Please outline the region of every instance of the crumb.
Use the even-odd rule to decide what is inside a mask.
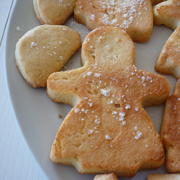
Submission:
[[[59,114],[58,117],[60,118],[64,117],[63,116]]]
[[[15,28],[18,30],[16,31],[22,31],[24,30],[19,27]]]

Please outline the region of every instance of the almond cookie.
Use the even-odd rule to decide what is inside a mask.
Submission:
[[[74,16],[77,20],[78,22],[86,25],[91,30],[101,26],[112,26],[119,27],[123,30],[127,32],[135,42],[144,42],[148,40],[151,35],[153,26],[153,15],[151,1],[149,0],[130,0],[132,1],[126,0],[125,1],[121,0],[113,1],[109,0],[105,1],[101,0],[94,1],[96,0],[78,0],[74,11]]]
[[[64,26],[50,25],[42,25],[44,26],[39,26],[29,31],[21,38],[19,40],[16,45],[15,56],[16,60],[16,64],[20,72],[24,78],[31,86],[35,88],[40,87],[46,87],[47,83],[47,79],[50,74],[54,72],[60,71],[65,64],[69,59],[81,46],[81,40],[79,34],[68,27]]]
[[[179,135],[180,129],[180,113],[179,115],[180,107],[180,81],[179,79],[176,85],[174,94],[170,96],[167,100],[164,111],[161,128],[161,135],[166,152],[166,163],[165,165],[168,171],[172,173],[175,173],[180,172],[180,133]]]
[[[117,176],[113,173],[111,173],[109,174],[96,175],[94,179],[95,180],[118,180]]]
[[[62,102],[74,106],[62,123],[58,131],[51,149],[50,158],[53,162],[72,165],[81,173],[106,173],[113,172],[120,176],[131,178],[139,171],[137,170],[157,168],[161,166],[164,160],[164,149],[160,138],[150,118],[143,107],[158,105],[162,104],[166,99],[170,91],[170,85],[165,77],[152,73],[137,69],[134,64],[135,48],[131,38],[123,31],[119,28],[113,27],[101,27],[94,30],[88,34],[83,43],[81,57],[83,67],[73,70],[54,73],[48,77],[47,92],[50,98],[55,102]]]
[[[34,8],[36,15],[39,20],[41,24],[59,25],[60,25],[64,24],[67,18],[72,14],[74,10],[75,4],[77,0],[33,0]]]
[[[152,174],[148,176],[147,180],[180,180],[180,175],[178,174]]]
[[[180,0],[168,0],[161,3],[160,3],[154,7],[154,23],[155,25],[159,25],[163,24],[174,29],[175,29],[179,26],[180,20],[180,7],[179,9],[180,4]]]
[[[178,80],[180,77],[180,25],[173,33],[169,38],[165,44],[158,57],[156,62],[155,69],[156,71],[161,73],[164,74],[171,74],[177,78]]]

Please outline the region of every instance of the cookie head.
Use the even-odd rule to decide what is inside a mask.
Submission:
[[[51,73],[56,72],[61,70],[64,65],[69,59],[81,46],[81,40],[79,34],[68,27],[64,26],[48,25],[44,25],[35,28],[29,31],[21,38],[19,40],[16,45],[15,55],[17,67],[24,78],[32,87],[46,87],[48,77]]]
[[[87,67],[89,64],[93,64],[98,67],[107,70],[107,71],[117,69],[117,65],[123,68],[134,64],[135,48],[133,43],[131,39],[125,32],[121,31],[117,33],[119,31],[118,28],[106,28],[106,31],[103,31],[104,28],[98,28],[86,37],[83,43],[83,45],[81,59],[83,65],[87,63]]]
[[[92,31],[85,39],[83,43],[81,56],[83,67],[73,70],[63,72],[53,73],[48,79],[47,88],[47,92],[50,98],[55,102],[62,102],[70,104],[74,106],[62,123],[58,131],[51,149],[50,159],[54,162],[72,165],[81,173],[103,173],[114,172],[118,175],[125,177],[132,177],[136,174],[138,170],[145,168],[157,168],[163,163],[164,157],[164,150],[159,136],[156,131],[152,122],[143,107],[162,104],[166,99],[170,90],[170,86],[165,77],[137,69],[134,65],[134,56],[135,52],[133,43],[129,35],[124,32],[119,28],[111,27],[102,27]]]

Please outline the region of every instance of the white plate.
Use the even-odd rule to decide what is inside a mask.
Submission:
[[[18,0],[15,5],[9,23],[6,46],[6,74],[8,87],[13,108],[17,121],[23,136],[30,150],[43,171],[49,179],[56,180],[93,180],[94,175],[81,175],[76,171],[74,167],[54,163],[49,160],[49,155],[52,143],[59,127],[63,120],[58,118],[59,114],[63,115],[64,118],[71,108],[70,106],[62,104],[53,103],[47,95],[45,88],[41,88],[35,89],[29,86],[20,74],[16,66],[14,57],[15,45],[19,38],[29,30],[38,25],[40,25],[34,12],[32,0]],[[136,50],[136,66],[140,69],[146,70],[155,73],[154,68],[155,62],[158,55],[164,44],[173,31],[165,26],[155,26],[151,37],[146,43],[140,44],[135,44]],[[156,107],[145,108],[152,119],[158,132],[159,132],[164,105]],[[72,16],[67,20],[66,25],[79,32],[83,40],[89,31],[84,25],[81,25],[76,22]],[[149,173],[168,173],[163,166],[156,170],[146,170],[140,171],[132,180],[145,180]],[[80,67],[80,50],[68,61],[66,65],[67,69]],[[166,76],[172,87],[171,93],[173,92],[175,84],[177,80],[171,76]],[[23,31],[17,31],[18,26]]]

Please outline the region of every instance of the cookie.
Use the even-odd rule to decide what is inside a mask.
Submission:
[[[111,174],[106,174],[96,175],[94,179],[95,180],[118,180],[117,176],[113,173],[109,173]]]
[[[65,64],[70,58],[81,46],[81,40],[79,34],[68,27],[64,26],[50,25],[43,25],[34,28],[21,37],[17,43],[16,46],[15,52],[16,64],[20,72],[24,78],[31,86],[35,88],[40,87],[46,87],[47,83],[47,79],[50,74],[54,72],[60,71]]]
[[[75,4],[77,0],[45,0],[47,1],[41,0],[33,0],[34,9],[37,17],[41,24],[57,25],[61,25],[65,23],[66,19],[72,14],[74,10]]]
[[[180,180],[180,175],[178,174],[152,174],[148,176],[147,180]]]
[[[179,26],[180,20],[180,16],[179,5],[180,1],[178,0],[169,0],[165,1],[156,5],[154,8],[154,23],[155,25],[159,25],[163,24],[174,29],[175,29]]]
[[[74,107],[65,118],[58,131],[51,149],[50,158],[53,162],[71,165],[75,166],[79,173],[106,173],[113,172],[120,176],[131,178],[139,171],[137,170],[157,168],[161,166],[164,160],[164,149],[160,138],[150,118],[143,107],[158,105],[164,103],[170,91],[170,85],[165,77],[152,73],[137,69],[134,64],[135,50],[134,44],[128,34],[127,34],[119,28],[113,27],[100,27],[90,32],[85,39],[83,43],[81,55],[81,60],[83,67],[73,70],[54,73],[48,77],[47,92],[50,98],[55,102],[61,102],[69,104]]]
[[[158,57],[155,66],[155,70],[163,74],[171,74],[177,78],[178,80],[180,77],[180,25],[172,34],[169,38],[165,44]]]
[[[166,0],[151,0],[152,5],[155,5],[160,3]]]
[[[74,12],[74,16],[77,20],[78,22],[86,25],[90,30],[103,26],[113,26],[118,27],[127,32],[135,42],[144,42],[148,40],[151,35],[153,26],[153,15],[151,1],[149,0],[135,0],[127,1],[119,0],[115,1],[107,0],[108,1],[99,0],[95,1],[91,0],[78,0],[75,7]]]
[[[161,128],[161,135],[162,139],[166,152],[166,163],[165,165],[168,171],[172,173],[176,173],[180,172],[180,136],[179,132],[180,128],[180,113],[179,115],[180,107],[180,81],[179,79],[175,87],[175,91],[167,100],[164,111]]]

